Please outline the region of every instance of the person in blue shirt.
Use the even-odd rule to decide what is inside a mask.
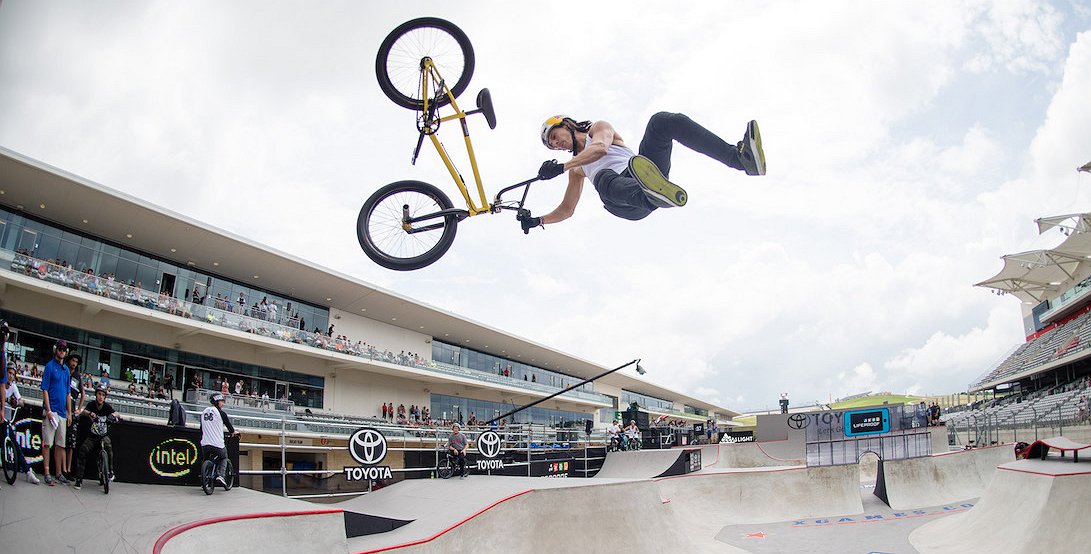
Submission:
[[[69,484],[62,471],[67,457],[65,447],[67,440],[67,429],[71,424],[71,412],[70,379],[69,370],[61,363],[68,351],[68,344],[63,340],[58,340],[53,347],[53,358],[44,367],[41,385],[43,396],[42,447],[45,479],[46,485],[53,486],[55,481],[65,485]],[[50,457],[54,460],[56,479],[50,473]],[[52,456],[50,450],[54,445],[58,446]]]

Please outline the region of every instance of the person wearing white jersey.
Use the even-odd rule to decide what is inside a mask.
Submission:
[[[551,179],[566,171],[569,175],[569,182],[561,204],[554,210],[540,217],[533,217],[527,212],[519,216],[524,232],[541,225],[556,223],[571,217],[580,198],[585,178],[591,180],[607,211],[616,216],[630,220],[642,220],[657,208],[683,206],[687,200],[687,192],[667,179],[670,170],[672,148],[675,141],[735,169],[744,171],[749,175],[764,175],[766,167],[757,121],[749,121],[742,141],[733,146],[681,113],[659,112],[651,117],[637,151],[633,152],[610,123],[603,121],[578,121],[565,115],[552,116],[542,124],[541,140],[548,149],[570,151],[574,157],[563,164],[553,160],[543,163],[539,171],[539,179]]]
[[[238,435],[226,413],[222,409],[224,401],[223,393],[215,392],[209,398],[211,405],[202,412],[201,419],[201,430],[202,434],[201,443],[202,454],[207,459],[216,461],[215,476],[216,483],[225,488],[227,487],[224,477],[227,468],[228,458],[224,438],[226,429],[233,436]]]

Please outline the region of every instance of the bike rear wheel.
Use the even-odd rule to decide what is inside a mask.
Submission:
[[[99,475],[105,494],[109,493],[110,482],[109,475],[109,457],[107,452],[103,449],[99,451],[98,459],[99,465]]]
[[[215,486],[214,481],[214,464],[209,460],[205,460],[202,465],[201,474],[201,483],[202,489],[206,495],[211,495],[214,491]]]
[[[454,215],[445,215],[413,223],[406,223],[405,217],[419,217],[453,208],[449,198],[435,186],[419,181],[400,181],[382,187],[368,198],[360,212],[357,224],[358,241],[367,256],[379,265],[392,270],[405,271],[418,269],[430,265],[442,257],[453,243],[457,229],[458,217]]]
[[[16,450],[20,446],[11,438],[10,434],[5,434],[2,445],[2,466],[5,481],[10,485],[14,484],[18,474],[17,459],[17,454]]]
[[[434,65],[448,85],[453,96],[457,97],[467,88],[475,66],[475,58],[472,46],[466,34],[455,25],[445,20],[431,17],[423,17],[406,22],[394,29],[380,45],[376,60],[376,74],[381,89],[396,105],[420,111],[424,105],[421,89],[421,65],[424,58],[431,58]],[[433,99],[437,107],[447,104],[449,100],[445,94]]]
[[[454,465],[448,457],[446,460],[442,461],[438,470],[437,475],[442,479],[449,479],[453,475],[454,469]]]

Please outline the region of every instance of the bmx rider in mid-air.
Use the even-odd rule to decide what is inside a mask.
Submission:
[[[742,141],[733,146],[681,113],[659,112],[652,116],[636,153],[631,150],[610,123],[603,121],[579,121],[564,115],[552,116],[545,121],[541,130],[541,141],[549,149],[570,151],[574,157],[563,163],[553,160],[542,163],[538,177],[546,181],[568,171],[569,183],[561,203],[556,209],[540,217],[532,217],[528,212],[519,216],[524,232],[541,225],[557,223],[571,217],[580,198],[585,178],[590,178],[607,211],[616,216],[630,220],[641,220],[658,208],[684,206],[688,196],[682,188],[668,180],[674,141],[749,175],[764,175],[766,170],[760,135],[756,121],[749,122]]]

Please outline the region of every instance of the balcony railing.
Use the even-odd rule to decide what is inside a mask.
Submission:
[[[255,316],[254,309],[228,304],[219,307],[189,302],[163,294],[158,294],[139,287],[35,258],[26,254],[0,249],[0,256],[11,259],[10,271],[112,300],[180,317],[287,342],[340,353],[369,360],[429,370],[438,373],[547,393],[556,392],[559,387],[502,376],[404,354],[397,354],[363,342],[311,332],[263,318],[259,311]],[[610,400],[604,395],[588,391],[572,390],[561,396],[608,404]]]

